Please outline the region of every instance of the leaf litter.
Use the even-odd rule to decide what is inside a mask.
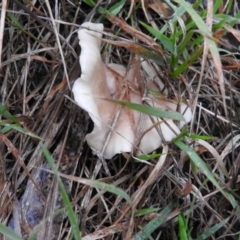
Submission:
[[[27,2],[23,4],[33,15],[16,5],[19,1],[15,0],[7,5],[1,4],[1,18],[10,10],[14,16],[14,21],[19,22],[24,31],[12,25],[9,18],[5,18],[5,28],[1,19],[0,40],[1,51],[0,88],[1,104],[10,114],[1,115],[1,121],[11,125],[1,127],[3,137],[0,146],[0,171],[1,182],[0,204],[5,207],[0,216],[1,223],[8,226],[12,218],[15,223],[16,231],[22,238],[29,237],[41,220],[50,219],[50,228],[46,224],[38,231],[36,239],[57,235],[61,239],[70,239],[71,227],[65,213],[60,213],[59,222],[53,214],[60,209],[65,209],[54,175],[44,170],[47,164],[40,147],[43,143],[51,153],[60,173],[67,175],[63,181],[78,220],[78,227],[83,239],[97,239],[109,237],[113,239],[130,239],[141,235],[141,231],[151,226],[151,220],[144,216],[134,217],[134,212],[152,207],[159,209],[158,214],[168,210],[168,204],[173,203],[170,214],[151,232],[152,239],[173,239],[173,233],[178,234],[178,217],[179,213],[189,235],[191,226],[200,226],[191,230],[191,237],[208,236],[210,231],[213,237],[230,236],[237,240],[239,225],[238,204],[240,200],[239,193],[239,110],[240,98],[239,53],[233,42],[223,34],[217,34],[217,30],[222,33],[229,31],[239,44],[239,25],[216,25],[216,16],[205,15],[208,20],[212,22],[214,28],[208,30],[214,37],[203,36],[208,43],[213,43],[212,56],[203,51],[193,52],[197,49],[192,38],[182,51],[180,56],[174,56],[175,52],[170,52],[143,27],[139,20],[152,27],[165,28],[164,34],[178,43],[182,40],[174,38],[172,30],[179,29],[180,39],[184,33],[172,9],[182,8],[176,5],[172,6],[161,1],[148,1],[141,6],[142,1],[126,1],[124,7],[115,10],[116,1],[112,1],[109,6],[101,1],[94,12],[85,0],[80,6],[68,1],[61,1],[62,5],[48,4],[36,1],[33,7]],[[112,44],[113,39],[109,38],[104,45],[105,52],[103,56],[106,63],[113,62],[128,66],[131,54],[140,54],[154,65],[156,57],[161,60],[154,69],[155,73],[165,83],[167,96],[187,99],[191,103],[196,102],[194,118],[188,131],[196,135],[215,136],[213,139],[201,141],[187,138],[181,140],[193,149],[205,163],[215,180],[228,197],[226,198],[208,179],[198,167],[178,148],[172,143],[168,143],[154,153],[160,154],[158,159],[149,159],[150,165],[132,160],[129,154],[118,155],[106,162],[110,175],[106,173],[103,162],[95,156],[84,142],[84,137],[92,126],[87,115],[64,96],[72,96],[69,87],[80,74],[78,63],[79,49],[77,36],[72,34],[88,15],[94,22],[100,18],[105,23],[107,32],[121,34],[121,41],[107,49],[107,44]],[[132,206],[121,196],[101,188],[93,188],[86,184],[74,181],[75,177],[97,181],[122,189],[131,198]],[[43,215],[35,226],[30,224],[27,208],[30,204],[32,209],[39,208]],[[231,7],[219,7],[220,14],[239,16],[237,5],[233,2]],[[191,182],[191,189],[184,195],[175,195],[180,183]],[[20,119],[24,133],[10,126],[16,123],[15,119]],[[184,13],[183,22],[192,26],[191,18]],[[231,52],[224,44],[225,39],[233,45]],[[45,183],[38,177],[40,173],[48,176]],[[199,0],[196,12],[204,10]],[[29,192],[41,200],[29,199]],[[195,53],[194,61],[185,61],[190,56]],[[106,10],[116,11],[117,15],[113,15]],[[199,34],[195,27],[193,37]],[[223,49],[220,54],[215,55],[219,48]],[[132,6],[130,12],[126,11],[128,5]],[[203,145],[207,149],[197,152]],[[204,68],[200,65],[204,57]],[[24,220],[21,226],[20,215]],[[205,46],[202,41],[198,47]],[[39,190],[32,183],[38,184]],[[214,43],[215,36],[219,40]],[[122,38],[129,39],[125,43]],[[172,23],[174,28],[168,28]],[[38,41],[27,33],[32,34]]]

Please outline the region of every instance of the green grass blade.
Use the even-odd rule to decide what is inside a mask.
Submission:
[[[59,185],[60,190],[67,213],[72,229],[73,234],[76,240],[81,240],[81,237],[78,225],[78,223],[76,215],[75,215],[66,191],[63,184],[53,160],[49,152],[45,146],[43,144],[41,147],[45,157],[47,160],[57,178]]]
[[[123,198],[131,205],[132,205],[132,201],[128,194],[124,191],[123,190],[112,185],[107,183],[102,182],[95,180],[89,180],[87,178],[85,183],[90,186],[95,188],[109,192],[110,192]]]
[[[191,134],[187,134],[188,137],[192,139],[196,139],[209,140],[215,140],[218,138],[211,136],[203,135]]]
[[[214,25],[213,26],[213,31],[215,31],[224,27],[224,23],[225,24],[227,20],[227,16],[226,15],[222,15],[220,18],[220,20]]]
[[[128,195],[127,193],[120,188],[114,186],[114,185],[103,182],[96,180],[91,180],[83,178],[79,178],[77,177],[71,176],[71,178],[68,177],[70,176],[60,173],[59,174],[60,176],[66,178],[66,179],[70,179],[77,182],[92,187],[102,190],[110,192],[119,196],[123,198],[131,205],[132,205],[132,203],[131,199]]]
[[[207,28],[207,27],[200,15],[192,8],[191,4],[183,0],[175,0],[175,2],[179,3],[183,8],[184,6],[184,8],[192,18],[192,19],[195,23],[199,29],[203,34],[205,36],[211,37],[211,34]]]
[[[221,187],[216,180],[213,175],[208,168],[203,160],[199,157],[195,151],[185,144],[179,139],[177,139],[173,141],[176,146],[178,147],[187,154],[196,167],[202,171],[205,175],[215,186],[227,199],[229,199]]]
[[[224,100],[224,107],[226,107],[225,104],[225,90],[223,80],[223,75],[221,67],[221,61],[220,56],[216,43],[211,39],[212,35],[210,31],[208,29],[202,18],[199,15],[192,7],[190,4],[183,0],[176,0],[177,4],[178,3],[185,8],[185,9],[192,18],[192,19],[195,23],[199,29],[202,35],[204,36],[205,40],[207,43],[213,59],[213,63],[214,62],[216,67],[217,73],[219,80],[219,84],[223,100]]]
[[[159,211],[161,209],[159,208],[144,208],[146,209],[141,209],[136,211],[134,215],[136,217],[144,216],[144,215]]]
[[[4,134],[8,132],[12,129],[10,126],[4,126],[0,131],[3,135]]]
[[[215,0],[214,3],[215,1],[213,8],[213,12],[216,13],[219,9],[220,5],[222,2],[222,0]]]
[[[12,26],[19,30],[22,30],[23,28],[22,24],[21,24],[15,16],[10,12],[8,12],[7,15],[7,17],[9,21]]]
[[[162,33],[159,31],[158,31],[152,27],[148,25],[143,22],[139,21],[141,24],[142,25],[155,37],[161,42],[163,46],[167,49],[173,54],[174,54],[174,45],[172,41]]]
[[[192,19],[195,23],[202,34],[204,37],[205,35],[205,39],[209,45],[209,48],[211,52],[220,63],[220,57],[219,53],[217,49],[216,43],[212,40],[210,39],[211,37],[211,33],[208,29],[205,23],[199,14],[194,10],[190,4],[183,0],[176,0],[177,4],[178,3],[185,8],[185,9],[192,18]]]
[[[227,192],[226,193],[226,194],[228,197],[233,207],[234,208],[235,208],[239,207],[239,203],[237,202],[235,198],[231,193]],[[234,191],[233,189],[232,191]]]
[[[187,233],[187,229],[184,218],[181,213],[180,215],[179,213],[178,217],[179,229],[179,239],[182,240],[188,240]]]
[[[185,121],[184,117],[179,113],[174,111],[166,111],[159,108],[152,107],[150,106],[146,106],[139,104],[133,103],[117,100],[111,100],[105,99],[107,100],[131,109],[147,114],[153,116],[176,120],[181,121]]]
[[[17,235],[17,234],[1,223],[0,224],[0,233],[1,233],[5,236],[12,240],[23,240],[22,238]]]
[[[191,40],[194,33],[193,31],[189,31],[184,39],[178,47],[177,52],[178,56],[182,55],[182,54],[186,48],[187,44],[189,44],[190,40]]]
[[[203,234],[194,240],[203,240],[208,238],[209,237],[213,236],[213,234],[226,224],[228,222],[229,218],[228,218],[224,220],[219,223],[208,229],[203,233]]]
[[[29,136],[32,137],[39,139],[41,139],[41,138],[32,132],[31,132],[27,130],[26,130],[18,125],[14,124],[10,124],[5,122],[0,121],[0,126],[4,126],[4,127],[0,132],[3,134],[12,129],[13,129],[24,134]]]
[[[135,240],[142,240],[147,239],[152,236],[151,235],[151,234],[164,223],[169,215],[173,209],[173,204],[170,203],[170,204],[165,207],[160,213],[161,217],[157,218],[154,219],[147,224],[140,233],[139,233],[132,239]]]
[[[200,47],[192,54],[188,60],[187,60],[175,70],[172,74],[173,78],[177,77],[178,76],[186,70],[193,64],[200,55],[202,53],[203,49],[202,45],[201,47]]]
[[[11,120],[11,121],[15,123],[19,123],[18,119],[13,116],[5,107],[4,104],[3,106],[1,102],[0,104],[0,115],[1,115],[6,118]]]
[[[240,18],[240,11],[238,11],[234,17],[230,16],[227,16],[233,20],[231,21],[230,21],[229,25],[233,27],[239,20]]]
[[[140,160],[147,161],[153,159],[158,158],[163,154],[158,154],[155,153],[146,155],[145,154],[136,156],[135,159]]]
[[[92,0],[83,0],[83,2],[84,2],[90,6],[91,7],[93,7],[97,4]]]
[[[122,0],[118,2],[113,6],[109,9],[107,10],[110,12],[114,15],[117,15],[122,9],[126,2],[126,0]]]

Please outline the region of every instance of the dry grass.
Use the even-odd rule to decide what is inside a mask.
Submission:
[[[82,239],[130,239],[152,220],[162,216],[159,212],[172,202],[171,212],[164,219],[164,223],[152,235],[152,239],[184,239],[179,233],[181,219],[183,219],[186,232],[194,239],[213,226],[229,218],[222,228],[214,232],[209,239],[239,239],[240,218],[238,205],[240,201],[239,181],[240,167],[239,135],[240,119],[240,80],[239,43],[231,46],[221,37],[221,47],[233,50],[231,54],[221,53],[223,80],[220,84],[219,70],[210,54],[206,50],[182,73],[175,78],[171,77],[171,67],[167,64],[158,68],[158,74],[165,82],[169,96],[182,97],[188,100],[189,104],[194,111],[194,117],[189,127],[191,133],[216,137],[206,141],[198,136],[196,140],[188,138],[186,142],[196,151],[215,175],[216,180],[228,195],[229,200],[210,182],[199,168],[192,164],[187,154],[171,143],[164,146],[156,152],[165,153],[158,159],[152,159],[149,164],[136,162],[125,153],[125,158],[119,155],[105,164],[94,156],[84,141],[84,137],[93,127],[87,115],[66,96],[72,98],[71,87],[75,79],[80,76],[80,68],[78,58],[80,51],[76,31],[81,23],[87,20],[97,21],[101,15],[96,8],[89,7],[85,2],[60,0],[55,6],[55,1],[36,1],[34,5],[22,4],[28,9],[24,8],[15,0],[8,3],[4,29],[1,19],[0,40],[2,39],[1,54],[0,90],[1,102],[16,119],[17,131],[7,124],[13,121],[3,116],[1,120],[0,149],[0,222],[11,227],[25,239],[32,234],[35,225],[50,216],[49,224],[44,221],[36,239],[72,239],[71,227],[64,212],[53,218],[54,211],[64,207],[56,180],[52,174],[42,169],[50,169],[44,158],[41,148],[43,143],[50,152],[60,172],[69,176],[63,181],[75,212],[78,217]],[[139,4],[131,1],[133,9],[130,13],[124,7],[116,17],[124,19],[129,15],[128,24],[132,24],[136,30],[147,32],[139,23],[139,18],[147,24],[160,28],[170,19],[164,20],[151,10],[151,7],[135,8]],[[99,180],[124,190],[132,199],[132,207],[123,198],[104,189],[92,188],[85,184],[80,183],[74,177]],[[118,46],[110,45],[105,48],[103,56],[105,61],[128,65],[132,53]],[[100,18],[105,25],[105,31],[114,35],[119,29],[116,25],[117,18]],[[146,45],[154,39],[141,41],[136,33],[123,29],[120,37],[131,39]],[[98,1],[103,8],[108,9],[116,2],[112,0],[109,7],[105,2]],[[137,212],[137,210],[156,208],[152,213]],[[196,48],[186,45],[187,53],[195,52]],[[163,15],[169,12],[160,2],[156,1],[163,10]],[[4,17],[4,0],[0,8]],[[229,29],[232,33],[239,37],[239,32]],[[232,15],[238,11],[236,2]],[[164,49],[165,58],[171,55]],[[39,138],[28,136],[34,132]],[[21,126],[25,133],[19,132]],[[185,61],[180,57],[179,63]]]

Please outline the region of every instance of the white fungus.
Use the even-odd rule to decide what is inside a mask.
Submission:
[[[95,152],[100,153],[102,150],[111,126],[113,120],[116,113],[120,111],[114,128],[102,156],[107,159],[111,159],[116,154],[124,152],[131,152],[136,144],[136,136],[140,123],[140,113],[136,111],[130,110],[124,107],[121,108],[117,105],[104,99],[119,99],[135,103],[142,104],[142,98],[143,94],[141,85],[134,76],[134,70],[127,71],[125,67],[117,64],[113,64],[105,65],[102,60],[100,52],[101,48],[101,41],[103,28],[103,24],[96,24],[89,22],[82,24],[82,28],[78,31],[79,43],[81,47],[80,64],[82,72],[80,77],[74,82],[73,89],[74,98],[78,105],[88,113],[94,123],[94,128],[92,132],[85,137],[88,144]],[[163,143],[159,133],[153,125],[154,124],[149,116],[145,116],[142,122],[142,133],[146,133],[141,138],[140,144],[137,144],[137,154],[147,154],[158,148]],[[157,125],[161,130],[162,135],[165,141],[170,141],[180,133],[180,129],[172,120],[168,119],[162,120],[158,118],[154,117],[154,122],[160,122]],[[147,103],[159,108],[166,110],[170,110],[177,111],[177,100],[168,100],[165,98],[154,98],[148,95]],[[180,110],[187,122],[180,122],[180,128],[186,123],[191,120],[192,114],[190,110],[185,103],[181,103]],[[147,81],[146,86],[151,88],[151,81]],[[146,62],[143,67],[146,69]],[[147,75],[152,75],[149,71]]]

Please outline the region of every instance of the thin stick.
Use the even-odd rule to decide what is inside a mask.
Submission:
[[[7,4],[7,0],[3,0],[2,5],[1,17],[0,26],[0,69],[1,71],[2,53],[2,48],[3,42],[4,30],[5,20],[6,12]]]

